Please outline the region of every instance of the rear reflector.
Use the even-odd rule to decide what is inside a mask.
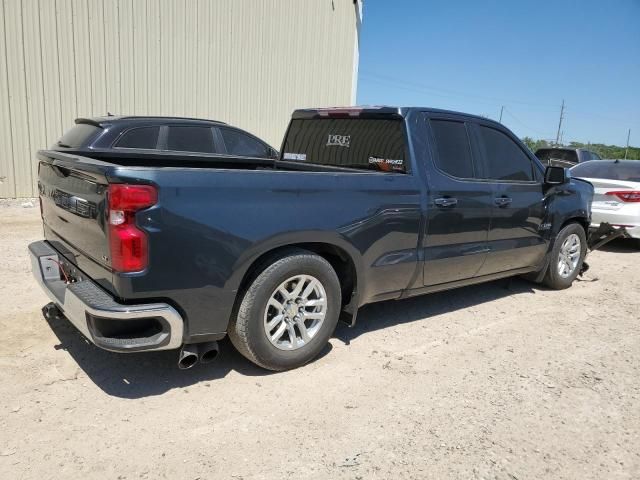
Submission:
[[[108,214],[109,224],[109,239],[112,268],[118,272],[132,272],[144,270],[148,264],[148,243],[146,233],[137,227],[135,221],[135,213],[140,210],[151,206],[157,203],[157,191],[155,187],[148,185],[137,185],[113,184],[109,186],[109,210]]]
[[[627,191],[614,191],[606,192],[605,196],[606,195],[611,195],[617,197],[624,202],[640,202],[640,191],[625,190]]]

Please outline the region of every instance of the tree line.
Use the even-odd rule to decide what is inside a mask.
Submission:
[[[625,155],[625,147],[621,146],[589,143],[571,142],[563,147],[576,148],[583,148],[594,152],[604,159],[623,159]],[[540,148],[554,147],[554,144],[545,140],[535,140],[530,137],[525,137],[521,140],[534,152]],[[627,157],[627,159],[640,160],[640,148],[629,146]]]

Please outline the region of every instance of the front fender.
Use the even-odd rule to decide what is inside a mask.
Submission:
[[[548,199],[548,211],[547,222],[551,224],[549,232],[550,247],[552,248],[553,241],[563,227],[569,222],[574,221],[581,223],[587,229],[591,220],[591,205],[594,191],[593,187],[590,183],[581,181],[577,179],[571,179],[569,183],[552,187],[545,193]]]

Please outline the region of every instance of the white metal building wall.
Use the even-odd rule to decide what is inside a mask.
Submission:
[[[252,132],[278,148],[291,112],[294,108],[353,104],[355,100],[355,78],[357,74],[359,14],[361,4],[352,0],[0,0],[0,192],[0,198],[35,196],[37,171],[36,151],[52,144],[79,117],[113,114],[190,116],[222,120]]]

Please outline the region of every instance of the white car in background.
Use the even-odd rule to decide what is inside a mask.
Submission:
[[[640,161],[632,160],[594,160],[576,165],[570,169],[571,176],[589,181],[594,187],[594,196],[592,206],[592,228],[597,228],[601,222],[607,222],[615,227],[625,227],[630,236],[635,239],[640,247]]]

